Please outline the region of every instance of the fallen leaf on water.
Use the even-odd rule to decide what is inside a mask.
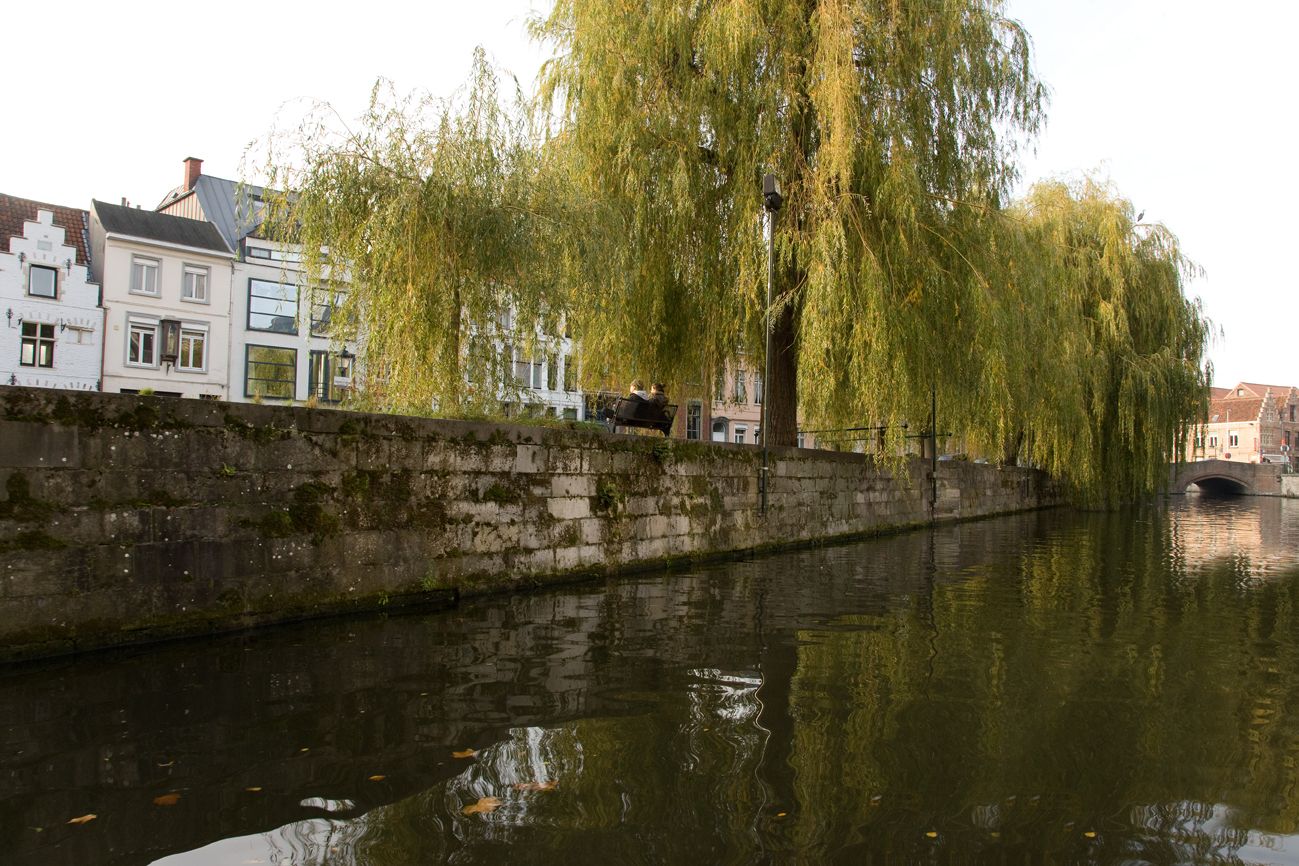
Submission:
[[[157,766],[159,768],[168,768],[174,766],[175,762],[173,759],[173,761],[169,761],[165,763],[158,763]]]
[[[259,786],[253,787],[246,787],[244,790],[251,793],[257,793],[262,792],[263,788]]]
[[[926,837],[933,839],[938,837],[938,833],[935,831],[928,831],[925,833]]]
[[[453,757],[462,759],[475,757],[478,752],[474,749],[467,749],[459,751],[453,751],[452,755]]]
[[[1096,838],[1097,834],[1093,831],[1086,831],[1083,833],[1084,837],[1091,839]]]
[[[66,823],[70,824],[79,825],[85,824],[96,819],[98,815],[91,813],[71,819]]]
[[[385,775],[379,774],[368,776],[368,781],[376,782],[383,781],[386,777]]]
[[[172,792],[167,794],[161,795],[153,799],[153,804],[157,806],[171,806],[177,803],[181,796],[178,792]]]
[[[778,812],[776,815],[778,818],[787,816],[787,812],[781,811],[783,812]]]
[[[466,805],[462,810],[463,815],[484,814],[491,813],[502,805],[502,801],[495,797],[488,796],[480,798],[476,803]]]
[[[44,832],[44,828],[40,827],[29,827],[28,829],[32,830],[34,832],[41,833],[39,832]]]
[[[299,750],[299,753],[304,753],[309,752],[309,748],[308,747],[304,747]]]
[[[514,784],[513,788],[518,791],[524,792],[545,791],[552,791],[556,789],[557,785],[557,780],[548,780],[541,782],[523,782]]]

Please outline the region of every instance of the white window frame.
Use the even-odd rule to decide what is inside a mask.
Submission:
[[[133,254],[131,261],[129,292],[133,294],[155,297],[160,297],[161,260],[154,258]],[[145,281],[142,277],[152,269],[153,283],[153,290],[149,291],[142,288]],[[140,287],[137,287],[137,273],[141,275]]]
[[[58,300],[58,268],[33,264],[28,269],[27,292],[28,296]],[[33,291],[32,276],[38,272],[49,272],[52,280],[51,292],[49,294]]]
[[[159,321],[155,319],[128,317],[126,333],[126,338],[124,362],[125,366],[149,369],[158,369],[160,365],[159,359],[160,345]],[[151,355],[152,359],[149,363],[142,360],[131,361],[131,338],[138,330],[142,335],[147,331],[152,337]],[[140,344],[143,349],[143,339]]]
[[[733,442],[736,444],[745,444],[745,436],[748,430],[748,427],[744,425],[735,425],[733,428]]]
[[[187,323],[182,323],[180,331],[179,345],[180,349],[175,369],[180,372],[201,373],[207,372],[208,367],[207,363],[209,356],[207,349],[209,341],[209,331],[206,326]],[[202,364],[198,366],[188,366],[184,363],[186,342],[187,337],[200,339],[202,343]]]
[[[210,303],[210,267],[185,263],[182,268],[182,281],[180,299],[185,302],[206,304]],[[201,295],[191,291],[191,285],[198,287],[200,277],[202,290]],[[194,278],[193,283],[190,278]]]
[[[1230,432],[1228,435],[1228,447],[1237,448],[1239,447],[1239,435],[1235,432]]]

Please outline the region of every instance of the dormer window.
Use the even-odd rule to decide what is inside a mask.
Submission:
[[[33,265],[29,267],[28,295],[53,299],[57,297],[57,272],[55,268]]]
[[[1241,397],[1245,396],[1244,395],[1244,389],[1242,388],[1238,388],[1237,391],[1236,396]]]

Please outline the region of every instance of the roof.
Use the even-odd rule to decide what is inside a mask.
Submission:
[[[243,238],[254,234],[261,223],[261,209],[259,205],[264,194],[262,187],[240,182],[208,175],[199,175],[194,184],[193,193],[197,196],[204,215],[217,229],[230,247],[235,248]],[[165,208],[184,197],[190,191],[181,186],[168,193],[158,205],[158,209]],[[246,202],[239,210],[246,214],[242,217],[236,213],[236,201],[241,198]],[[245,215],[249,212],[248,199],[252,200],[252,219]]]
[[[38,210],[43,209],[53,212],[53,224],[65,229],[65,243],[76,249],[76,264],[88,265],[90,261],[88,231],[89,221],[87,212],[81,209],[51,204],[0,194],[0,251],[9,252],[9,238],[24,236],[23,222],[36,220]]]
[[[1293,386],[1285,385],[1270,385],[1257,383],[1239,382],[1237,388],[1244,388],[1255,393],[1257,396],[1261,397],[1270,389],[1274,396],[1279,399],[1286,395],[1291,391]]]
[[[1229,396],[1210,400],[1208,417],[1209,423],[1224,423],[1230,421],[1238,421],[1243,422],[1257,420],[1264,402],[1263,397],[1239,397]]]
[[[93,201],[91,205],[104,229],[110,233],[146,240],[150,240],[228,255],[232,251],[212,223],[152,211]]]
[[[1232,391],[1232,389],[1221,387],[1210,387],[1210,398],[1215,399],[1228,396]]]

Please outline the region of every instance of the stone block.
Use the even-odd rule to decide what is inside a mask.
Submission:
[[[543,446],[535,445],[520,444],[515,447],[515,458],[512,470],[516,473],[538,473],[548,471],[548,449]]]
[[[549,495],[553,497],[589,497],[596,494],[596,479],[588,475],[555,475],[551,477]]]
[[[550,515],[557,519],[566,520],[586,518],[590,516],[590,500],[586,497],[553,497],[547,500],[547,508]]]

